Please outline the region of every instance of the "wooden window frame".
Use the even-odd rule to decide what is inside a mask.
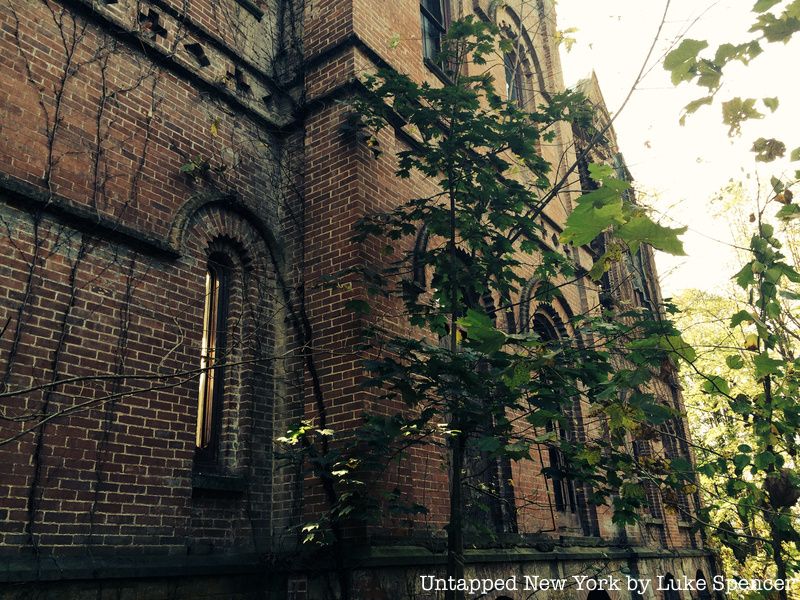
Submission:
[[[439,4],[439,10],[442,17],[437,17],[426,5],[426,0],[420,0],[420,21],[422,37],[422,48],[423,60],[428,67],[434,68],[446,75],[446,70],[442,64],[439,55],[441,53],[442,39],[446,35],[450,19],[449,2],[446,0],[436,0]],[[435,49],[431,52],[428,46],[429,37],[426,31],[426,24],[439,35],[435,44],[434,42]]]

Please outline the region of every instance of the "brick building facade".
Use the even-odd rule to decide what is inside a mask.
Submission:
[[[319,286],[327,275],[371,261],[373,248],[352,243],[354,223],[367,213],[389,209],[430,184],[419,178],[396,180],[391,157],[406,142],[400,133],[381,132],[385,157],[375,161],[367,147],[341,131],[349,110],[341,101],[356,93],[358,76],[386,65],[438,86],[441,74],[426,56],[447,21],[470,13],[495,22],[520,40],[520,75],[506,87],[523,102],[540,102],[563,86],[555,40],[554,8],[548,0],[516,0],[502,5],[486,0],[306,0],[7,0],[0,8],[0,231],[3,238],[0,347],[0,598],[323,598],[325,576],[295,562],[296,526],[326,503],[323,494],[276,458],[275,440],[304,415],[315,415],[310,387],[318,385],[327,400],[328,427],[347,431],[372,401],[359,385],[364,373],[353,350],[364,323],[345,304],[364,293],[358,286]],[[588,506],[579,491],[559,494],[534,463],[509,465],[515,486],[538,498],[533,507],[516,512],[514,547],[475,548],[468,554],[468,571],[486,576],[578,574],[599,563],[609,572],[711,576],[714,567],[702,540],[651,489],[650,512],[637,527],[617,528],[605,509]],[[357,598],[421,597],[418,575],[442,569],[443,555],[431,542],[448,519],[442,456],[418,453],[390,475],[412,486],[432,514],[413,539],[375,535],[351,557]],[[569,318],[604,303],[659,304],[660,297],[650,250],[615,266],[602,286],[571,286],[549,307],[521,303],[516,322],[569,334]],[[563,192],[543,216],[544,242],[554,248],[576,192]],[[554,165],[575,162],[580,135],[563,124],[544,154]],[[659,395],[680,410],[678,386],[666,377]],[[588,268],[598,248],[569,251],[578,264]],[[628,176],[621,158],[611,150],[594,154]],[[689,453],[666,440],[637,450]],[[588,83],[587,94],[602,104],[596,83]],[[571,189],[590,186],[576,174]],[[689,513],[696,499],[678,499]],[[496,65],[496,80],[504,81],[503,64]]]

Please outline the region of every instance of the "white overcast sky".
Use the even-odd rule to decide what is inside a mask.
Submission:
[[[714,49],[718,43],[743,41],[755,16],[749,11],[756,0],[672,0],[666,21],[646,75],[614,123],[621,149],[641,192],[640,200],[662,212],[662,224],[690,226],[683,238],[688,256],[676,259],[659,253],[657,261],[666,297],[690,287],[712,290],[724,288],[738,268],[736,258],[724,242],[731,240],[727,223],[713,214],[719,211],[709,201],[732,178],[740,181],[749,173],[755,181],[756,165],[750,146],[757,137],[775,137],[785,142],[789,151],[800,145],[800,88],[796,76],[800,53],[800,38],[787,44],[765,44],[766,52],[747,67],[726,70],[726,86],[720,97],[780,97],[780,108],[773,115],[759,103],[759,108],[768,117],[744,126],[740,137],[729,138],[722,122],[719,104],[703,108],[688,119],[685,128],[677,124],[684,104],[703,95],[703,90],[686,83],[674,88],[659,61],[679,36],[708,40]],[[559,29],[577,27],[576,43],[570,52],[561,51],[566,83],[572,85],[595,69],[609,110],[616,114],[641,68],[664,11],[664,0],[559,0],[557,7]],[[770,175],[800,168],[800,162],[758,166],[758,178],[769,180]]]

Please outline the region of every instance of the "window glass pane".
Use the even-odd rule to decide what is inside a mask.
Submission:
[[[506,85],[507,98],[509,102],[513,102],[520,103],[522,98],[521,89],[521,72],[519,62],[516,56],[512,54],[505,54],[504,61]]]
[[[422,0],[422,5],[439,24],[443,25],[444,21],[443,16],[442,4],[442,0]]]
[[[197,461],[204,464],[215,463],[218,446],[223,395],[224,365],[220,363],[226,342],[225,330],[227,321],[228,301],[228,269],[221,264],[210,262],[206,273],[202,339],[199,359],[201,371],[199,379],[197,424],[196,433]]]
[[[199,382],[198,413],[198,422],[196,438],[196,444],[198,448],[206,448],[209,444],[211,438],[214,380],[214,358],[217,333],[218,311],[219,280],[214,271],[209,268],[206,273],[203,330],[200,361],[201,373]]]
[[[436,61],[441,50],[441,33],[437,26],[428,17],[423,14],[421,19],[422,25],[423,56],[431,60]]]

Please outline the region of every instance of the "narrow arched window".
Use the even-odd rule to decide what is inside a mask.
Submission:
[[[197,429],[196,434],[196,462],[203,464],[212,464],[216,463],[220,437],[224,391],[224,370],[229,300],[230,276],[230,267],[222,257],[213,256],[208,262],[205,281],[205,293],[202,340],[199,360],[201,372],[199,380]]]
[[[702,570],[697,570],[695,577],[698,592],[698,596],[699,600],[712,600],[712,595],[710,591],[711,587]]]
[[[560,513],[577,515],[577,497],[574,481],[568,476],[569,466],[563,452],[559,446],[562,441],[569,441],[570,433],[561,420],[551,420],[546,427],[546,432],[553,434],[551,442],[547,449],[549,465],[548,476],[552,483],[554,506],[555,510]],[[556,323],[543,312],[538,312],[535,316],[533,322],[533,330],[544,344],[556,347],[560,337]],[[543,377],[542,382],[545,389],[550,388],[549,393],[555,397],[557,387],[554,382],[550,381]]]
[[[678,584],[674,577],[671,573],[666,573],[661,579],[659,587],[664,591],[663,596],[663,600],[682,600]]]

